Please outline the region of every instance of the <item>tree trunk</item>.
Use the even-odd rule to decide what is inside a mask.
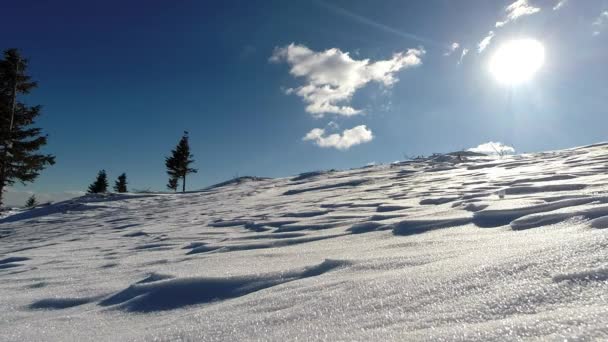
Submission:
[[[0,209],[2,208],[3,202],[3,196],[4,184],[4,180],[0,180]]]
[[[11,117],[9,129],[9,139],[13,137],[11,135],[14,124],[14,119],[16,107],[17,87],[18,80],[19,64],[19,59],[16,66],[15,67],[15,73],[13,81],[11,99]],[[10,142],[12,143],[12,139]]]
[[[182,188],[182,192],[185,193],[186,185],[186,175],[183,176]]]

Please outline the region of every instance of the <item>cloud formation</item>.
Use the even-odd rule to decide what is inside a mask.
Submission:
[[[291,66],[290,74],[296,77],[304,78],[306,83],[300,87],[287,89],[285,93],[298,95],[307,103],[306,111],[316,117],[321,117],[325,114],[331,113],[346,116],[359,115],[362,111],[348,105],[355,92],[370,82],[377,82],[388,88],[399,80],[394,76],[398,71],[422,64],[421,58],[425,53],[424,49],[410,49],[405,52],[395,53],[391,59],[372,62],[368,59],[358,60],[352,59],[348,52],[343,52],[337,48],[333,48],[320,52],[316,52],[303,45],[292,44],[275,50],[269,61],[276,62],[285,62]]]
[[[485,143],[481,144],[476,147],[468,149],[468,151],[486,154],[489,155],[499,155],[514,154],[516,150],[512,147],[499,142],[490,142]]]
[[[608,20],[608,11],[603,11],[599,16],[592,24],[595,28],[594,32],[593,30],[593,35],[596,36],[600,34],[600,30],[605,24]]]
[[[528,3],[528,0],[517,0],[510,5],[506,7],[505,12],[506,10],[507,15],[505,20],[496,22],[495,27],[501,27],[505,25],[510,22],[514,21],[521,17],[531,15],[540,12],[540,8],[532,6]]]
[[[373,139],[372,131],[364,125],[360,125],[350,129],[344,130],[341,134],[333,133],[335,134],[326,135],[324,129],[318,128],[314,128],[303,137],[303,141],[313,141],[317,146],[325,148],[335,148],[339,150],[346,150],[353,146],[368,142]]]
[[[452,43],[448,51],[444,53],[444,56],[448,56],[452,55],[455,51],[459,49],[460,45],[458,42],[453,42],[455,43]]]
[[[495,28],[501,28],[509,23],[514,21],[521,17],[526,16],[532,15],[541,11],[540,7],[535,7],[529,4],[528,0],[517,0],[505,8],[506,16],[504,20],[495,22]],[[488,35],[482,39],[478,45],[478,53],[482,53],[490,44],[495,35],[495,31],[489,31]],[[562,0],[560,2],[564,2],[568,0]],[[563,4],[557,4],[563,7]]]
[[[494,31],[489,31],[488,35],[478,44],[478,52],[480,53],[484,51],[491,42],[495,34]]]
[[[464,48],[463,48],[460,58],[458,62],[458,64],[462,64],[463,61],[467,54],[468,54],[469,50],[470,49]]]
[[[338,130],[340,128],[339,124],[335,123],[337,122],[331,121],[327,124],[327,127],[332,130]]]
[[[555,6],[553,8],[554,11],[556,11],[562,8],[568,1],[569,0],[559,0]]]

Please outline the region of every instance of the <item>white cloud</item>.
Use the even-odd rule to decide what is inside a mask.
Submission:
[[[510,5],[506,7],[505,11],[507,12],[507,16],[505,20],[496,22],[495,27],[501,27],[505,25],[510,22],[517,20],[519,17],[532,15],[536,13],[540,12],[540,8],[532,6],[528,3],[528,0],[517,0]]]
[[[10,187],[6,189],[3,195],[3,201],[6,206],[13,207],[22,207],[30,196],[35,195],[38,203],[57,202],[67,200],[72,198],[81,196],[85,195],[85,192],[79,191],[71,191],[48,193],[37,193],[32,191],[22,190],[18,190],[14,188]]]
[[[462,64],[463,61],[466,55],[468,54],[469,50],[470,49],[464,48],[463,48],[458,64]]]
[[[608,18],[608,11],[603,11],[599,16],[593,23],[593,25],[597,26],[601,26]]]
[[[488,155],[497,155],[514,154],[516,150],[512,147],[499,142],[488,142],[479,145],[476,147],[468,149],[468,151],[487,154]]]
[[[489,31],[488,35],[478,44],[478,52],[480,53],[484,51],[491,42],[495,34],[494,31]]]
[[[341,150],[346,150],[353,146],[371,141],[373,137],[372,131],[368,129],[365,125],[360,125],[350,129],[344,130],[341,134],[337,134],[326,135],[324,129],[316,128],[307,133],[303,140],[306,141],[312,141],[317,145],[324,148],[328,148],[332,147]]]
[[[500,28],[511,22],[516,20],[521,17],[526,16],[532,15],[541,11],[540,7],[535,7],[529,4],[528,0],[517,0],[505,8],[506,18],[502,21],[498,21],[494,24],[496,28]],[[488,47],[492,40],[495,35],[495,31],[489,31],[488,35],[479,42],[478,47],[478,52],[481,53]],[[566,0],[560,0],[563,1],[568,1]]]
[[[556,11],[562,8],[569,0],[559,0],[555,6],[553,8],[554,11]]]
[[[399,80],[394,76],[400,70],[420,65],[422,63],[421,58],[425,53],[424,48],[414,49],[394,54],[391,59],[372,62],[368,59],[356,60],[351,58],[348,52],[343,52],[337,48],[333,48],[320,52],[316,52],[303,45],[292,44],[275,50],[269,61],[278,62],[284,61],[291,66],[290,72],[293,76],[305,78],[306,84],[299,87],[287,89],[286,93],[299,95],[307,104],[306,111],[317,117],[321,117],[325,114],[330,113],[347,116],[359,114],[363,112],[348,105],[355,92],[370,82],[377,82],[385,86],[389,87]]]
[[[598,17],[592,24],[596,29],[591,33],[595,36],[596,36],[600,34],[601,30],[605,25],[606,21],[608,21],[608,11],[603,11]]]
[[[454,52],[460,48],[460,44],[457,42],[453,42],[455,43],[452,43],[448,51],[444,53],[444,56],[449,56],[453,54]]]

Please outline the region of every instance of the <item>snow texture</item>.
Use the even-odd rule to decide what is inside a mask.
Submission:
[[[306,340],[459,341],[518,340],[608,340],[608,145],[600,144],[560,151],[503,157],[471,155],[449,155],[343,171],[312,172],[289,178],[273,179],[245,177],[196,192],[181,194],[133,194],[83,197],[28,211],[20,211],[0,219],[0,341],[34,341],[265,340],[274,341]]]

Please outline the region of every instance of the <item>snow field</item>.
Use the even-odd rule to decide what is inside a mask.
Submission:
[[[537,340],[608,340],[608,188],[608,146],[600,144],[567,150],[502,158],[470,157],[461,162],[450,157],[413,161],[344,171],[314,172],[281,179],[248,178],[192,193],[85,197],[9,216],[0,220],[0,340],[13,341],[86,340],[127,341],[152,340],[407,340],[438,341]]]

